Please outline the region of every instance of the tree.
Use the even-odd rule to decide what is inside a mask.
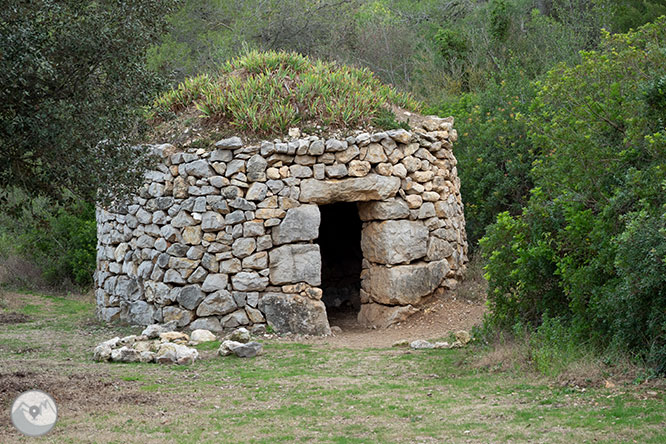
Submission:
[[[142,119],[140,106],[148,103],[159,82],[157,76],[145,68],[145,52],[165,30],[163,18],[174,10],[177,1],[47,0],[32,1],[8,0],[0,11],[0,121],[0,187],[17,186],[31,193],[61,198],[67,189],[89,200],[96,199],[101,189],[104,195],[121,192],[137,180],[146,156],[130,146]]]

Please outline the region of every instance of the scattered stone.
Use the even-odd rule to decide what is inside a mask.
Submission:
[[[464,330],[461,330],[454,333],[457,340],[458,341],[462,344],[465,345],[471,341],[471,336],[468,332]]]
[[[248,343],[251,339],[250,332],[246,328],[242,327],[235,330],[227,336],[227,339],[233,341],[241,343]]]
[[[173,332],[169,332],[158,334],[161,341],[168,342],[180,342],[185,343],[189,342],[190,337],[186,334],[181,332],[171,331]]]
[[[413,341],[409,344],[410,348],[415,349],[413,350],[434,349],[435,345],[426,340],[417,340]]]
[[[195,345],[205,342],[217,341],[216,337],[211,331],[203,329],[198,329],[193,331],[192,332],[190,338],[190,344]]]
[[[250,358],[255,357],[263,352],[263,345],[257,342],[250,342],[234,347],[233,352],[240,358]]]

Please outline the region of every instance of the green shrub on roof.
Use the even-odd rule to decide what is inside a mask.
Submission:
[[[412,111],[417,111],[421,105],[410,96],[380,82],[369,70],[354,68],[332,62],[314,61],[300,54],[274,51],[264,52],[252,51],[225,64],[218,74],[212,75],[204,74],[188,79],[156,99],[152,108],[152,115],[157,116],[169,113],[178,113],[196,108],[203,118],[223,122],[241,131],[262,134],[282,134],[290,127],[320,125],[324,128],[355,128],[369,126],[374,118],[394,105]]]

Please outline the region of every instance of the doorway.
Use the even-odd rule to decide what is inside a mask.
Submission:
[[[326,307],[330,324],[341,326],[342,324],[351,325],[355,324],[360,305],[361,272],[363,255],[361,248],[361,237],[362,223],[360,219],[356,202],[341,202],[320,206],[321,218],[319,237],[316,241],[320,247],[322,264],[321,285],[323,292],[322,300]]]

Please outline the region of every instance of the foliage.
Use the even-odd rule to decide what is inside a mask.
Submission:
[[[68,281],[82,287],[90,286],[96,265],[96,227],[94,206],[70,195],[66,196],[66,203],[59,204],[46,197],[31,197],[23,190],[14,188],[2,192],[6,204],[1,208],[0,225],[0,234],[11,240],[11,245],[4,244],[13,251],[5,251],[5,256],[9,254],[18,254],[28,259],[38,267],[49,284],[60,288]]]
[[[666,241],[664,226],[666,171],[666,130],[662,120],[653,118],[661,102],[651,93],[663,75],[666,58],[663,43],[666,36],[666,17],[627,34],[605,35],[600,51],[583,52],[581,62],[575,66],[559,65],[536,85],[539,90],[526,120],[532,142],[542,153],[532,172],[536,187],[521,214],[514,217],[503,213],[480,242],[488,262],[487,271],[490,285],[491,323],[505,327],[520,322],[538,326],[546,316],[568,322],[579,334],[599,346],[638,352],[662,372],[665,368],[666,330]]]
[[[0,10],[0,82],[3,86],[0,95],[0,186],[19,186],[33,193],[61,197],[66,190],[71,190],[92,201],[101,189],[106,194],[124,189],[136,181],[143,163],[141,154],[130,147],[130,137],[140,118],[138,107],[146,103],[159,83],[157,77],[145,67],[144,53],[163,31],[163,16],[173,11],[176,1],[101,1],[67,0],[63,1],[43,0],[32,2],[9,0]]]
[[[507,211],[513,215],[518,214],[527,200],[529,191],[533,185],[530,170],[539,153],[527,136],[526,122],[520,117],[528,112],[529,103],[535,94],[530,82],[519,78],[508,78],[496,84],[489,85],[485,93],[467,94],[456,102],[443,105],[434,112],[456,116],[456,127],[461,137],[454,147],[459,166],[459,175],[461,179],[461,191],[465,204],[466,228],[468,239],[473,248],[484,233],[485,227],[491,224],[500,212]]]
[[[266,52],[253,51],[227,62],[219,74],[213,76],[203,75],[185,81],[156,99],[153,109],[155,113],[175,112],[190,107],[196,107],[206,119],[225,120],[230,125],[243,131],[261,134],[284,133],[290,126],[320,124],[326,127],[354,127],[367,125],[384,110],[395,104],[411,110],[418,109],[419,104],[408,95],[397,91],[380,83],[369,70],[352,68],[334,63],[315,61],[296,53],[270,51]]]

